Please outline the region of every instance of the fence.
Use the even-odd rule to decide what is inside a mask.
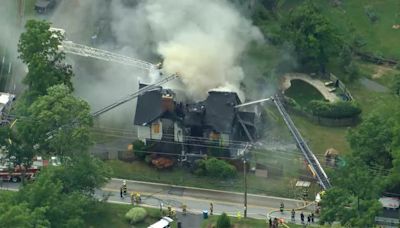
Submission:
[[[329,75],[329,79],[333,82],[335,83],[338,82],[338,86],[345,94],[351,101],[355,99],[354,98],[351,94],[349,90],[348,91],[344,83],[338,79],[338,77],[331,73]]]
[[[133,152],[127,151],[115,151],[109,150],[111,151],[100,151],[92,152],[92,155],[102,160],[120,160],[130,162],[136,159],[135,158]]]

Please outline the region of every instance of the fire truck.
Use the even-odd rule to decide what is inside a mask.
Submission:
[[[6,161],[1,164],[0,165],[0,181],[8,181],[16,183],[20,181],[21,181],[23,173],[25,173],[25,179],[28,180],[34,180],[35,177],[42,167],[45,167],[49,165],[57,166],[60,165],[59,159],[57,157],[53,157],[52,156],[50,160],[44,160],[40,157],[35,157],[33,161],[33,163],[31,167],[27,169],[25,167],[17,165],[15,167],[12,162]]]

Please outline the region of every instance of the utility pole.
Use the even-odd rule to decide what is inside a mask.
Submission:
[[[243,156],[243,165],[244,183],[244,218],[247,218],[247,152],[249,145],[249,143],[247,143],[244,149]]]
[[[244,179],[244,189],[245,187],[244,192],[244,218],[247,218],[247,180],[246,165],[247,161],[246,160],[247,158],[245,157],[243,161],[243,165]]]
[[[17,1],[18,7],[18,26],[20,26],[21,27],[23,22],[25,7],[25,0],[19,0]]]

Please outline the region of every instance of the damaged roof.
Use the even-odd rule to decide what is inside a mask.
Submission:
[[[236,115],[234,106],[235,106],[241,103],[236,93],[230,92],[210,91],[208,97],[204,102],[205,106],[205,112],[204,123],[208,126],[221,133],[231,133],[233,125]]]
[[[162,105],[161,107],[162,97],[162,89],[163,88],[159,87],[158,88],[148,91],[138,97],[136,106],[136,110],[134,120],[134,124],[137,125],[145,125],[153,121],[163,114]],[[142,88],[148,85],[144,84],[139,84],[139,88]]]

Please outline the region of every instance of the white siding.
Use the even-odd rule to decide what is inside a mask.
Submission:
[[[221,145],[224,146],[228,146],[229,144],[229,135],[227,134],[222,134],[220,135]]]
[[[152,139],[161,140],[162,136],[162,123],[159,119],[155,121],[151,124],[151,129],[150,138]]]
[[[150,127],[148,126],[137,126],[138,138],[143,141],[150,138]]]
[[[181,127],[175,122],[174,125],[174,141],[179,142],[183,142],[183,131]]]

